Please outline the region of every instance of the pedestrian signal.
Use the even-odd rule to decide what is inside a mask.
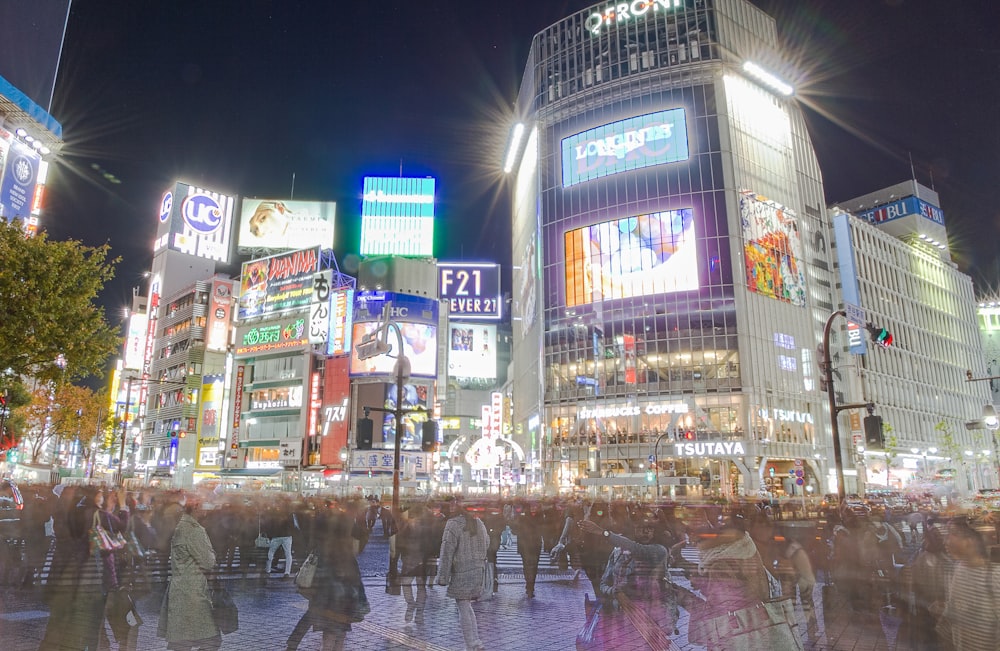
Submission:
[[[865,417],[863,422],[865,434],[866,448],[870,450],[884,450],[883,420],[881,416],[874,415],[870,415]]]
[[[356,435],[356,447],[360,450],[370,450],[373,446],[373,420],[370,418],[362,418],[357,420]]]
[[[433,420],[428,420],[423,422],[421,432],[422,436],[421,445],[421,450],[427,452],[433,451],[437,445],[437,423]]]

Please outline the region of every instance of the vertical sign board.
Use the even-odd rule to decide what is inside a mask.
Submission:
[[[843,300],[845,305],[849,304],[857,307],[861,312],[860,294],[858,284],[850,222],[851,216],[843,211],[833,215],[832,221],[836,246]],[[864,337],[851,337],[849,353],[857,355],[866,354],[866,342]],[[863,324],[856,324],[858,331]]]
[[[206,350],[224,352],[228,349],[229,337],[229,327],[232,322],[233,312],[232,308],[234,303],[233,292],[234,284],[232,280],[214,279],[211,288],[211,294],[205,339]]]
[[[29,146],[17,139],[4,130],[0,135],[0,146],[2,178],[0,182],[0,215],[8,221],[19,218],[27,222],[30,214],[41,161],[40,155]]]
[[[230,459],[237,459],[238,455],[239,439],[239,431],[241,419],[245,369],[244,365],[237,366],[236,382],[234,388],[233,416],[232,423],[230,443]]]
[[[309,344],[322,344],[326,348],[330,330],[332,269],[326,269],[315,274],[313,280],[313,292],[310,313]]]
[[[327,354],[335,356],[349,354],[351,350],[354,306],[354,290],[347,289],[334,291],[331,298],[329,328],[327,343]]]

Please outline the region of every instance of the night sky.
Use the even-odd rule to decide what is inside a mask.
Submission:
[[[151,2],[128,0],[74,0],[51,112],[63,124],[65,145],[57,170],[50,174],[43,224],[53,239],[76,238],[92,246],[108,242],[122,261],[102,300],[115,323],[151,261],[151,246],[160,196],[176,179],[247,197],[290,198],[299,199],[337,201],[336,255],[344,272],[356,271],[362,176],[435,176],[438,180],[437,258],[503,262],[509,286],[509,218],[506,189],[500,171],[514,101],[533,34],[592,2],[567,0],[361,2],[232,0]],[[848,199],[911,178],[911,158],[917,180],[939,191],[955,258],[983,292],[1000,287],[1000,209],[994,193],[1000,166],[1000,46],[994,41],[1000,17],[995,0],[826,0],[754,0],[774,17],[792,58],[785,76],[797,86],[822,167],[829,202]]]

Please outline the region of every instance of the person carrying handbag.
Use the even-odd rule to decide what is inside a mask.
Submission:
[[[713,537],[704,539],[700,544],[701,560],[695,573],[691,575],[691,584],[705,596],[704,600],[692,595],[685,605],[691,614],[688,631],[688,641],[705,647],[710,651],[757,651],[761,649],[801,650],[804,646],[799,636],[791,598],[773,597],[768,573],[753,540],[745,529],[745,521],[741,514],[734,514]]]

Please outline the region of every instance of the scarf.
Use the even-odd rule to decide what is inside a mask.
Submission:
[[[701,553],[701,559],[698,566],[699,573],[704,574],[710,564],[718,560],[731,559],[745,560],[754,556],[758,553],[756,546],[749,534],[744,533],[742,537],[730,543],[725,543]]]

